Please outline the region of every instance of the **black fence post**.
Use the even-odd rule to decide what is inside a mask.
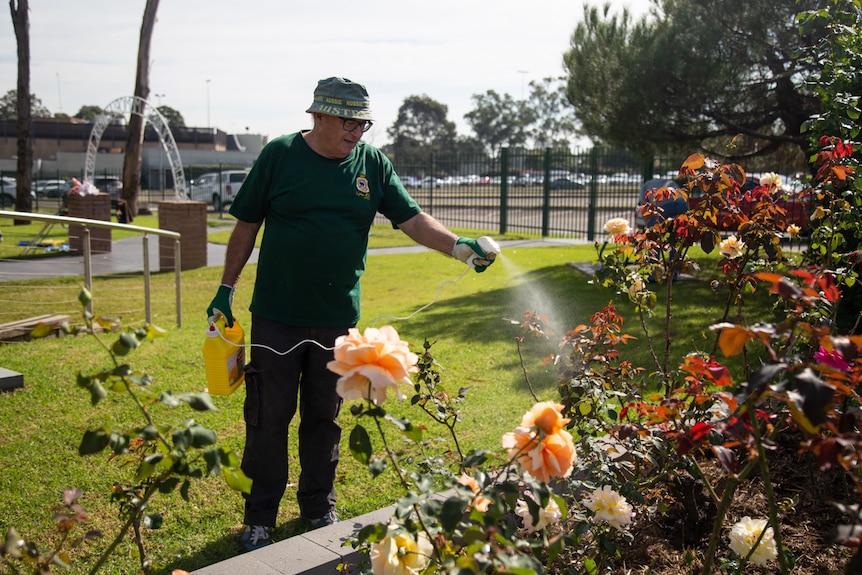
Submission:
[[[549,236],[550,218],[550,191],[551,179],[550,175],[551,159],[551,148],[545,148],[544,153],[544,171],[545,175],[543,181],[542,221],[541,228],[541,234],[544,239]]]
[[[429,213],[433,215],[434,193],[436,183],[436,179],[435,152],[431,152],[429,160],[430,160],[429,172],[430,176],[430,181],[428,201],[428,207]]]
[[[501,148],[501,178],[500,201],[500,235],[507,233],[507,217],[508,195],[509,152],[509,148]]]
[[[598,192],[598,164],[599,148],[594,146],[590,152],[590,170],[589,195],[588,222],[587,239],[591,242],[595,241],[596,233],[596,222],[595,222],[597,211],[596,207]]]
[[[650,156],[645,159],[642,171],[642,178],[644,182],[645,182],[653,178],[655,170],[655,160],[653,156]]]

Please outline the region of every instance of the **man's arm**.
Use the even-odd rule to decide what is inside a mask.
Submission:
[[[263,222],[246,222],[238,220],[228,242],[225,259],[225,263],[221,283],[224,285],[235,286],[245,265],[249,258],[254,247],[256,237]]]
[[[422,212],[397,225],[403,232],[414,241],[420,244],[440,252],[448,256],[452,256],[453,248],[458,238],[459,237],[450,231],[441,223],[433,217],[423,212]]]

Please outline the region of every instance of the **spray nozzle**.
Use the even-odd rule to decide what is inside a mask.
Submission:
[[[470,266],[475,268],[476,264],[486,266],[491,264],[501,252],[500,246],[490,236],[483,236],[476,239],[479,246],[485,254],[485,258],[483,258],[477,254],[474,254],[469,257],[466,263]]]

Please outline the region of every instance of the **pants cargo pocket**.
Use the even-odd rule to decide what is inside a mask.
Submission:
[[[244,405],[244,417],[247,425],[254,426],[258,426],[260,407],[260,379],[261,373],[257,368],[252,365],[246,365],[244,371],[246,394]]]

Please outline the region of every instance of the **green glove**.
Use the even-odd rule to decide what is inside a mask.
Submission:
[[[213,318],[218,314],[223,316],[228,327],[232,327],[234,322],[231,307],[233,298],[234,288],[225,284],[221,284],[218,289],[215,297],[207,309],[208,319]]]
[[[501,250],[494,240],[486,236],[476,239],[465,237],[459,237],[456,242],[453,249],[452,256],[473,267],[477,273],[481,273],[491,265]]]

